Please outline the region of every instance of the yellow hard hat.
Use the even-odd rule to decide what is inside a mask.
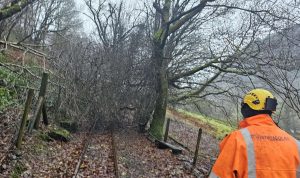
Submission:
[[[272,93],[264,89],[253,89],[244,96],[243,103],[247,104],[251,109],[259,111],[263,110],[274,111],[276,110],[277,102],[276,98],[272,95]]]

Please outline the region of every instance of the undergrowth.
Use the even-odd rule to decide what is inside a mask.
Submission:
[[[20,77],[15,73],[6,68],[0,66],[0,113],[10,106],[18,103],[17,98],[19,93],[23,91],[27,84],[27,80],[23,79]]]

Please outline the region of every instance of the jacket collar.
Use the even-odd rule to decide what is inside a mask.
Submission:
[[[256,126],[263,126],[261,125],[268,126],[276,126],[271,117],[267,114],[260,114],[258,115],[246,118],[239,123],[239,128],[244,128],[246,127],[255,125]]]

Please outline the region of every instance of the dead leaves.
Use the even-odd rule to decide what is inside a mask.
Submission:
[[[86,134],[81,133],[79,134],[74,134],[73,138],[70,142],[66,143],[56,141],[50,142],[46,142],[39,138],[37,134],[31,137],[25,136],[22,157],[8,165],[6,172],[0,175],[0,177],[9,177],[13,171],[15,162],[19,162],[25,165],[25,170],[22,174],[23,177],[43,177],[47,178],[58,177],[67,178],[72,177],[81,154],[84,141],[91,138],[91,142],[80,166],[78,177],[104,177],[111,178],[115,177],[115,172],[111,141],[111,136],[108,134],[95,134],[90,138],[86,138]],[[191,161],[192,155],[185,151],[183,156],[175,156],[168,150],[160,150],[143,135],[139,134],[131,130],[116,133],[115,140],[117,144],[117,151],[119,175],[124,178],[131,177],[137,177],[141,178],[145,177],[196,177],[188,172],[184,166],[184,162]],[[217,141],[207,135],[203,134],[200,147],[201,153],[201,157],[197,168],[204,174],[207,173],[211,165],[211,155],[217,155]],[[192,129],[183,124],[171,122],[169,134],[192,149],[193,151],[196,143],[197,129]],[[2,132],[0,144],[2,150],[8,150],[8,143],[12,137],[7,137]],[[9,124],[3,124],[0,127],[9,126]]]
[[[121,177],[138,177],[142,178],[155,177],[195,177],[192,175],[187,173],[184,168],[181,162],[168,150],[161,150],[156,148],[155,144],[151,142],[143,135],[138,134],[133,131],[128,131],[125,133],[119,133],[116,140],[117,140],[118,144],[119,169]]]

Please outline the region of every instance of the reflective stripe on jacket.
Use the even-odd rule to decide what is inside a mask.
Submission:
[[[299,157],[300,149],[300,145],[298,141],[284,131],[277,127],[270,116],[266,114],[262,114],[247,118],[240,122],[240,127],[241,129],[234,132],[227,136],[220,144],[220,153],[208,178],[233,178],[235,177],[242,178],[300,178],[300,161]]]

